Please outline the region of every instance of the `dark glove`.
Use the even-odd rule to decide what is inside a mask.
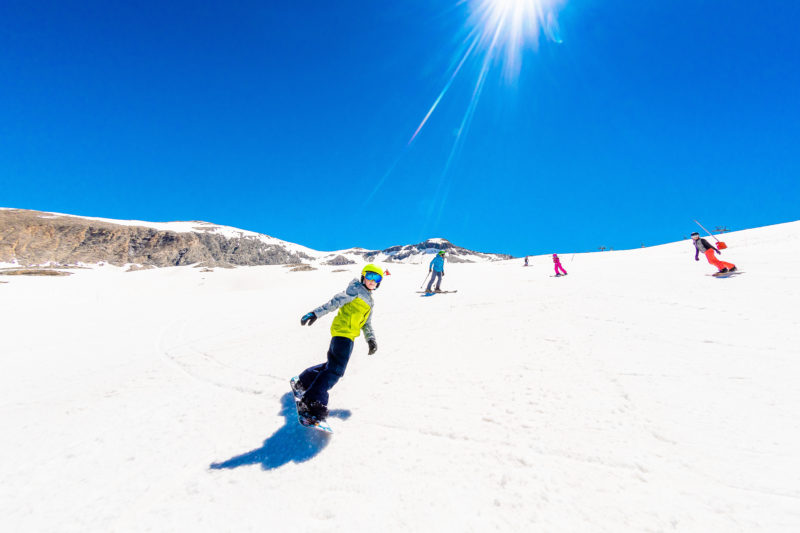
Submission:
[[[367,340],[369,348],[368,355],[372,355],[376,352],[378,348],[377,343],[375,339],[369,339]]]
[[[318,318],[314,312],[309,312],[302,317],[300,321],[301,325],[306,325],[311,326],[317,319]]]
[[[695,259],[695,261],[699,261],[699,257],[696,256]]]
[[[716,248],[716,253],[719,255],[721,255],[721,251],[717,249]]]
[[[429,268],[429,273],[433,272],[432,271],[432,268]]]

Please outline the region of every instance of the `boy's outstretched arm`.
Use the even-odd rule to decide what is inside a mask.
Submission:
[[[355,299],[355,296],[348,295],[345,290],[337,294],[330,300],[313,311],[318,318],[337,309]]]
[[[305,314],[301,319],[301,325],[306,325],[310,326],[320,317],[330,312],[335,310],[353,300],[355,298],[345,293],[344,291],[335,295],[331,300],[310,312]]]

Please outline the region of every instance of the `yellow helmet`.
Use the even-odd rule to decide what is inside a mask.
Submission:
[[[368,264],[362,269],[361,276],[361,282],[364,283],[367,273],[375,274],[379,277],[375,281],[377,282],[376,289],[379,287],[382,280],[384,274],[381,268],[374,264]]]

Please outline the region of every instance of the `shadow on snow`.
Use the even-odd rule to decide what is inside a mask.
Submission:
[[[253,464],[260,464],[264,470],[270,470],[278,468],[291,462],[298,463],[310,460],[323,450],[329,443],[331,434],[301,426],[298,421],[294,398],[292,393],[287,393],[281,399],[282,408],[280,413],[285,419],[284,425],[268,438],[264,442],[262,447],[231,458],[223,462],[212,463],[209,468],[214,469],[230,469]],[[352,411],[346,410],[331,410],[328,418],[334,417],[344,420],[350,417]]]

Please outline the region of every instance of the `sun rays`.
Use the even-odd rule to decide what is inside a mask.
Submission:
[[[454,66],[443,87],[410,137],[401,153],[377,183],[367,198],[368,203],[382,187],[412,145],[418,140],[442,102],[467,64],[473,61],[477,63],[477,76],[472,87],[471,95],[438,178],[428,185],[432,188],[425,210],[427,222],[439,219],[445,207],[452,179],[448,177],[454,160],[462,145],[471,123],[490,70],[494,66],[499,66],[507,80],[514,81],[521,70],[523,53],[526,48],[536,49],[541,37],[557,43],[561,42],[555,12],[567,0],[462,0],[468,9],[468,17],[465,23],[468,29],[466,37],[452,63]]]

